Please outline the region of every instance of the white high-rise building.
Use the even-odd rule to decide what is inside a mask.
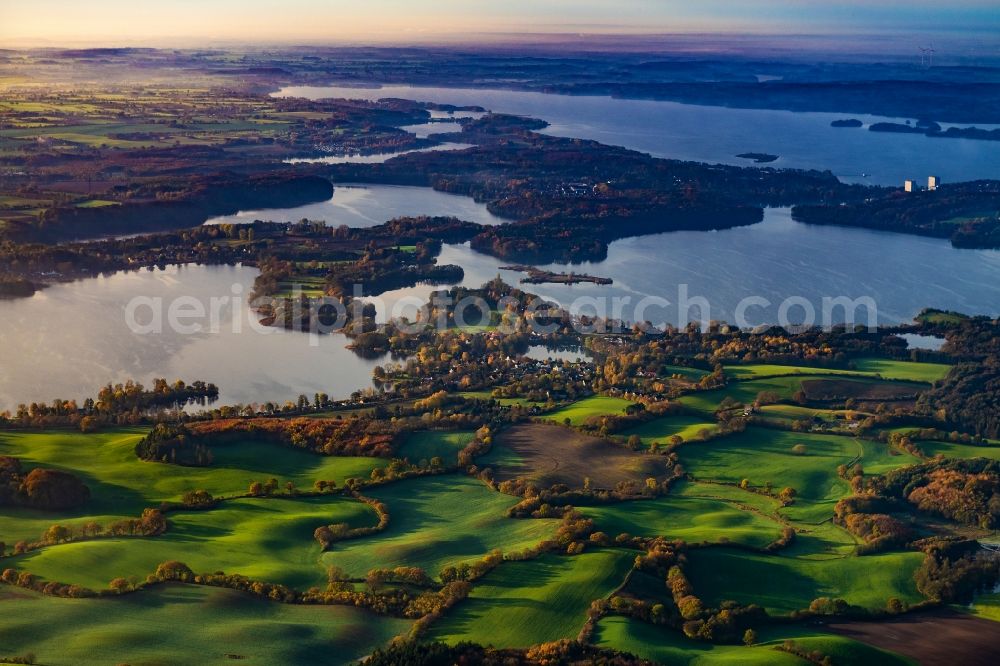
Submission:
[[[940,184],[940,179],[936,176],[928,176],[928,184],[927,186],[929,191],[933,191],[937,189]]]
[[[915,189],[915,184],[913,180],[908,179],[904,181],[904,188],[905,192],[913,192]]]

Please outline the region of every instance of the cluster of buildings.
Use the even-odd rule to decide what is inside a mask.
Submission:
[[[928,176],[926,191],[935,191],[941,184],[940,178],[932,175],[933,176]],[[919,187],[914,180],[908,180],[910,179],[904,181],[904,190],[907,192],[913,192],[918,191]]]

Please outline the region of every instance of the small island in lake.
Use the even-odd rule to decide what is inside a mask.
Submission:
[[[515,265],[501,266],[499,269],[527,273],[528,275],[519,281],[524,284],[541,284],[545,283],[568,284],[574,284],[587,282],[600,285],[608,285],[613,284],[613,279],[583,274],[554,272],[542,270],[530,265],[516,264]]]
[[[778,155],[756,152],[749,152],[736,155],[736,157],[744,159],[752,160],[756,163],[768,163],[776,161],[779,157]]]
[[[863,122],[861,120],[850,118],[852,119],[843,119],[835,120],[831,122],[831,127],[840,128],[859,128],[863,126]]]

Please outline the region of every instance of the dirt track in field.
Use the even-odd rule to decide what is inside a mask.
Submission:
[[[516,454],[521,461],[493,464],[496,479],[526,478],[545,488],[558,482],[577,488],[582,487],[585,478],[589,477],[593,488],[614,488],[619,481],[634,481],[641,486],[648,477],[662,478],[668,474],[664,459],[660,456],[637,453],[595,437],[587,436],[561,426],[531,423],[517,425],[502,432],[495,439],[494,446],[506,448]]]
[[[926,666],[992,666],[1000,662],[1000,623],[947,609],[918,613],[883,622],[833,622],[826,627],[834,633],[909,657]]]

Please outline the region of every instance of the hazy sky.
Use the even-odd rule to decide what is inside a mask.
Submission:
[[[423,40],[441,36],[456,38],[476,32],[672,32],[715,31],[769,33],[805,32],[809,33],[947,31],[991,32],[1000,30],[999,0],[589,0],[153,0],[0,0],[0,46],[28,41],[137,43],[145,41],[206,40],[301,41],[319,42],[348,41]]]

